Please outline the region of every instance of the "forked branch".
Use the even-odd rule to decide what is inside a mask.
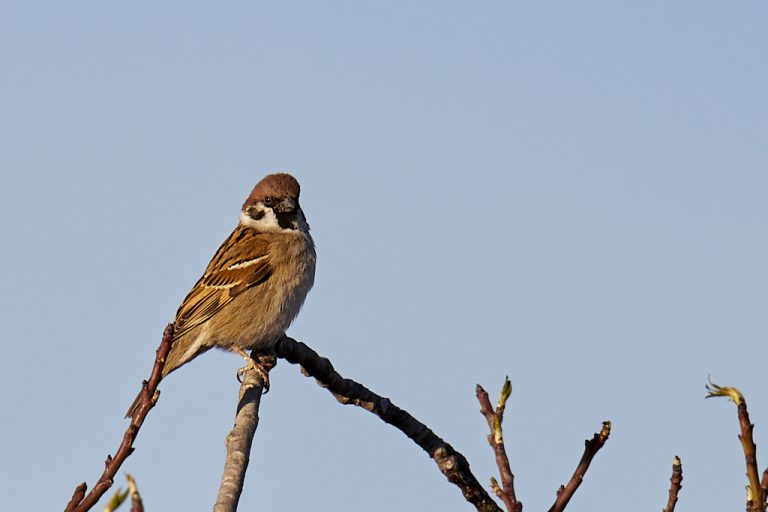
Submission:
[[[494,452],[502,483],[501,487],[494,477],[491,477],[491,487],[495,494],[503,501],[508,512],[522,512],[523,504],[517,500],[514,488],[514,476],[511,470],[509,460],[505,448],[502,427],[503,417],[507,401],[512,391],[510,380],[505,376],[505,381],[501,390],[496,409],[492,407],[488,394],[479,383],[476,387],[476,396],[480,404],[480,410],[487,422],[490,430],[487,440]]]

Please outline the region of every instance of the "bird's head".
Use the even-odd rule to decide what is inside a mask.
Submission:
[[[273,231],[293,231],[298,230],[308,232],[309,227],[299,204],[300,186],[297,180],[288,173],[277,173],[268,175],[258,182],[243,205],[240,217],[240,223],[260,230]]]

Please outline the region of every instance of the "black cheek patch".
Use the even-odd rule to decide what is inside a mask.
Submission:
[[[265,211],[262,210],[250,209],[247,213],[249,217],[256,221],[262,219],[265,215]]]
[[[275,211],[275,213],[279,226],[284,229],[297,229],[297,225],[295,221],[296,217],[296,212],[283,212]]]

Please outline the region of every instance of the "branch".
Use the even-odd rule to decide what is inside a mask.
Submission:
[[[169,324],[165,329],[162,340],[156,352],[156,357],[149,381],[143,381],[141,390],[136,407],[132,415],[130,424],[114,457],[108,454],[105,464],[105,468],[101,476],[89,493],[85,495],[87,486],[84,482],[77,486],[70,501],[65,508],[65,512],[84,512],[91,509],[111,486],[115,475],[124,461],[134,451],[133,444],[146,416],[159,397],[159,391],[157,387],[161,379],[162,369],[173,342],[173,324]]]
[[[216,502],[214,506],[214,512],[236,512],[243,485],[254,435],[259,421],[258,412],[261,397],[265,387],[265,382],[268,372],[276,365],[276,358],[272,355],[257,354],[252,350],[251,357],[263,371],[261,375],[256,368],[249,367],[244,371],[239,393],[239,398],[234,426],[228,435],[226,441],[227,454],[222,478]]]
[[[65,507],[65,512],[73,511],[78,504],[82,501],[85,496],[85,493],[87,489],[87,485],[84,481],[76,487],[72,497]]]
[[[754,425],[750,421],[746,402],[741,392],[735,388],[716,385],[709,378],[706,388],[708,392],[706,398],[717,397],[727,397],[737,405],[740,428],[740,439],[745,456],[749,485],[747,489],[747,511],[762,512],[766,510],[765,497],[762,484],[758,476],[756,449],[752,434]]]
[[[601,432],[594,434],[593,439],[585,441],[585,450],[577,467],[569,482],[565,486],[561,486],[558,490],[556,499],[553,505],[550,507],[549,512],[561,512],[565,508],[575,492],[581,484],[593,458],[596,454],[603,446],[610,435],[611,425],[611,421],[603,421]]]
[[[144,508],[142,500],[135,480],[132,475],[126,473],[126,477],[128,482],[128,488],[129,494],[131,498],[131,507],[130,512],[144,512]]]
[[[293,364],[300,364],[306,373],[317,380],[319,385],[328,389],[340,403],[356,405],[378,416],[384,421],[400,430],[433,458],[441,471],[449,481],[459,487],[466,500],[472,504],[479,512],[502,512],[499,507],[483,488],[472,473],[466,458],[407,412],[394,405],[388,398],[381,397],[355,381],[344,378],[336,372],[328,359],[321,357],[305,344],[285,336],[276,343],[275,350],[277,357],[284,359]]]
[[[521,502],[517,501],[514,489],[514,476],[511,470],[509,460],[505,448],[502,430],[503,416],[507,400],[511,394],[511,384],[507,376],[505,380],[495,411],[490,402],[488,394],[478,383],[476,387],[476,395],[481,407],[480,411],[485,417],[491,432],[487,439],[496,456],[496,460],[502,480],[501,488],[495,478],[491,477],[491,486],[495,493],[504,503],[509,512],[522,512],[523,506]]]
[[[670,479],[671,484],[670,485],[667,505],[663,510],[663,512],[674,512],[675,507],[678,500],[678,494],[682,487],[683,474],[681,461],[678,456],[674,456],[672,468],[672,475]]]

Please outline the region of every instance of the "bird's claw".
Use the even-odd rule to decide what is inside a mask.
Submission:
[[[237,370],[237,378],[238,382],[242,384],[244,379],[245,373],[250,370],[256,372],[262,382],[263,394],[269,393],[270,385],[269,374],[258,364],[249,358],[247,365]]]

